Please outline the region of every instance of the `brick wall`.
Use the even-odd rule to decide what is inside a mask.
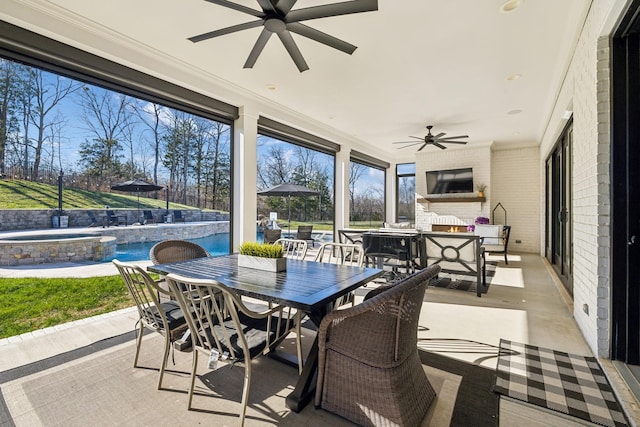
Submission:
[[[609,36],[603,33],[605,23],[616,20],[608,16],[615,7],[615,0],[593,2],[579,39],[541,145],[540,170],[544,172],[544,162],[566,123],[560,118],[565,109],[573,110],[572,173],[572,240],[573,311],[574,317],[585,338],[595,354],[602,357],[609,357],[610,334],[609,243],[609,109]],[[540,204],[544,207],[544,197],[540,198]],[[583,310],[584,305],[589,308],[588,313]]]
[[[541,221],[539,204],[540,192],[539,147],[531,146],[522,148],[492,151],[491,171],[492,201],[492,210],[499,202],[507,210],[507,223],[512,226],[508,251],[538,253],[540,246],[540,233]],[[495,212],[495,222],[499,223],[503,215],[499,207]]]
[[[515,252],[539,252],[540,244],[540,208],[538,202],[540,195],[539,148],[535,146],[514,149],[496,150],[489,144],[475,148],[451,149],[418,154],[416,158],[416,198],[426,197],[426,187],[425,172],[428,170],[473,167],[474,183],[485,183],[488,187],[485,192],[486,202],[427,203],[416,203],[416,226],[429,230],[433,215],[455,216],[465,223],[472,223],[477,216],[485,216],[491,218],[493,210],[499,202],[507,210],[507,221],[512,227],[509,246]],[[495,213],[495,223],[504,223],[504,216],[499,207]],[[517,239],[522,243],[514,243]]]
[[[464,168],[472,167],[473,171],[473,179],[475,185],[483,183],[489,186],[485,192],[486,202],[422,203],[416,203],[416,226],[426,229],[431,222],[429,217],[434,214],[441,215],[452,215],[467,223],[472,223],[477,216],[489,216],[492,207],[491,158],[491,151],[490,144],[482,146],[457,149],[453,148],[442,150],[431,148],[426,152],[416,153],[416,198],[423,198],[428,196],[426,189],[426,171],[433,170]]]

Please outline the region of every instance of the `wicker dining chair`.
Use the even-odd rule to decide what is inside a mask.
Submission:
[[[276,242],[277,240],[281,238],[281,234],[282,230],[280,229],[264,229],[263,234],[264,232],[264,243],[268,243],[272,244]]]
[[[207,257],[211,255],[202,247],[196,243],[184,240],[166,240],[156,243],[150,250],[149,256],[154,265],[176,262],[192,259]]]
[[[171,300],[170,291],[164,290],[140,267],[134,264],[121,262],[117,260],[111,261],[117,268],[137,307],[139,316],[138,322],[139,326],[133,367],[137,367],[143,334],[145,328],[159,333],[165,337],[164,353],[160,370],[157,388],[160,390],[171,344],[187,327],[186,320],[178,303]],[[159,295],[165,295],[167,301],[161,303]]]
[[[321,407],[363,426],[419,426],[435,397],[435,392],[422,367],[417,347],[417,328],[424,295],[428,282],[438,274],[440,267],[435,264],[387,287],[381,292],[372,291],[373,296],[357,306],[331,312],[322,321],[318,330],[319,354],[318,376],[315,403],[317,407]]]
[[[283,246],[283,253],[284,257],[289,258],[303,260],[305,259],[308,249],[307,242],[303,240],[286,238],[280,238],[274,242],[274,244]]]
[[[198,365],[198,357],[201,352],[210,360],[213,354],[233,367],[240,363],[244,366],[244,380],[242,398],[242,409],[240,415],[240,425],[244,425],[252,374],[252,360],[275,349],[290,332],[295,331],[299,373],[302,369],[302,358],[300,326],[301,312],[286,306],[262,306],[259,312],[253,304],[250,309],[236,293],[223,284],[213,280],[196,279],[170,274],[165,277],[171,289],[176,295],[183,312],[193,312],[193,317],[187,316],[187,323],[193,338],[192,365],[188,398],[188,409],[191,410]],[[218,367],[209,365],[211,371]]]

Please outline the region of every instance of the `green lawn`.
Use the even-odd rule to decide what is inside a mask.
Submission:
[[[4,209],[56,209],[58,205],[58,186],[35,182],[16,180],[0,180],[0,206]],[[64,187],[63,192],[63,209],[104,209],[105,204],[114,208],[131,208],[137,206],[137,197],[135,193],[130,194],[120,193],[107,193]],[[154,193],[141,193],[140,202],[140,209],[165,208],[165,201],[144,197]],[[191,207],[175,203],[170,203],[170,209],[190,209]]]
[[[63,323],[132,306],[134,304],[120,276],[109,276],[89,278],[0,278],[0,339]]]

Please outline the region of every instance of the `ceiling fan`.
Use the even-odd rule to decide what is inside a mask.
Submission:
[[[297,45],[292,37],[291,32],[295,33],[349,54],[353,53],[357,47],[349,43],[301,23],[302,21],[378,10],[378,0],[355,0],[291,10],[298,0],[256,0],[262,10],[260,11],[226,0],[204,0],[212,3],[251,15],[259,19],[190,37],[189,40],[195,43],[231,33],[262,26],[263,28],[246,61],[243,68],[252,68],[256,62],[267,42],[274,33],[278,36],[300,72],[308,70],[308,66]]]
[[[423,145],[417,150],[419,151],[423,150],[427,145],[433,145],[437,147],[442,149],[446,149],[447,147],[441,144],[449,143],[460,144],[467,144],[467,141],[457,141],[457,139],[462,138],[468,138],[468,135],[464,135],[449,137],[444,137],[447,133],[440,133],[436,135],[431,134],[432,125],[426,126],[428,132],[427,136],[421,137],[409,136],[412,138],[414,138],[421,141],[407,141],[393,142],[393,144],[410,144],[403,147],[398,148],[404,148],[421,144]]]

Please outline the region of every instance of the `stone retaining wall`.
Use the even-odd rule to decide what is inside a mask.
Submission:
[[[53,228],[53,223],[52,218],[57,210],[51,209],[0,209],[0,231],[29,230]],[[220,212],[208,211],[203,211],[195,209],[181,210],[185,222],[204,221],[229,221],[229,214]],[[89,217],[86,210],[75,210],[71,209],[63,211],[68,215],[68,227],[86,227],[90,226],[92,222]],[[138,209],[113,209],[116,214],[126,216],[127,220],[127,224],[135,224],[138,213]],[[104,209],[93,209],[90,210],[98,221],[97,226],[101,226],[102,222],[106,215]],[[162,222],[166,211],[163,209],[152,209],[152,213],[158,222]]]
[[[54,240],[0,241],[0,265],[7,266],[28,265],[61,262],[71,262],[88,260],[97,261],[113,257],[116,249],[116,238],[109,236],[97,236],[95,237],[85,237]]]

